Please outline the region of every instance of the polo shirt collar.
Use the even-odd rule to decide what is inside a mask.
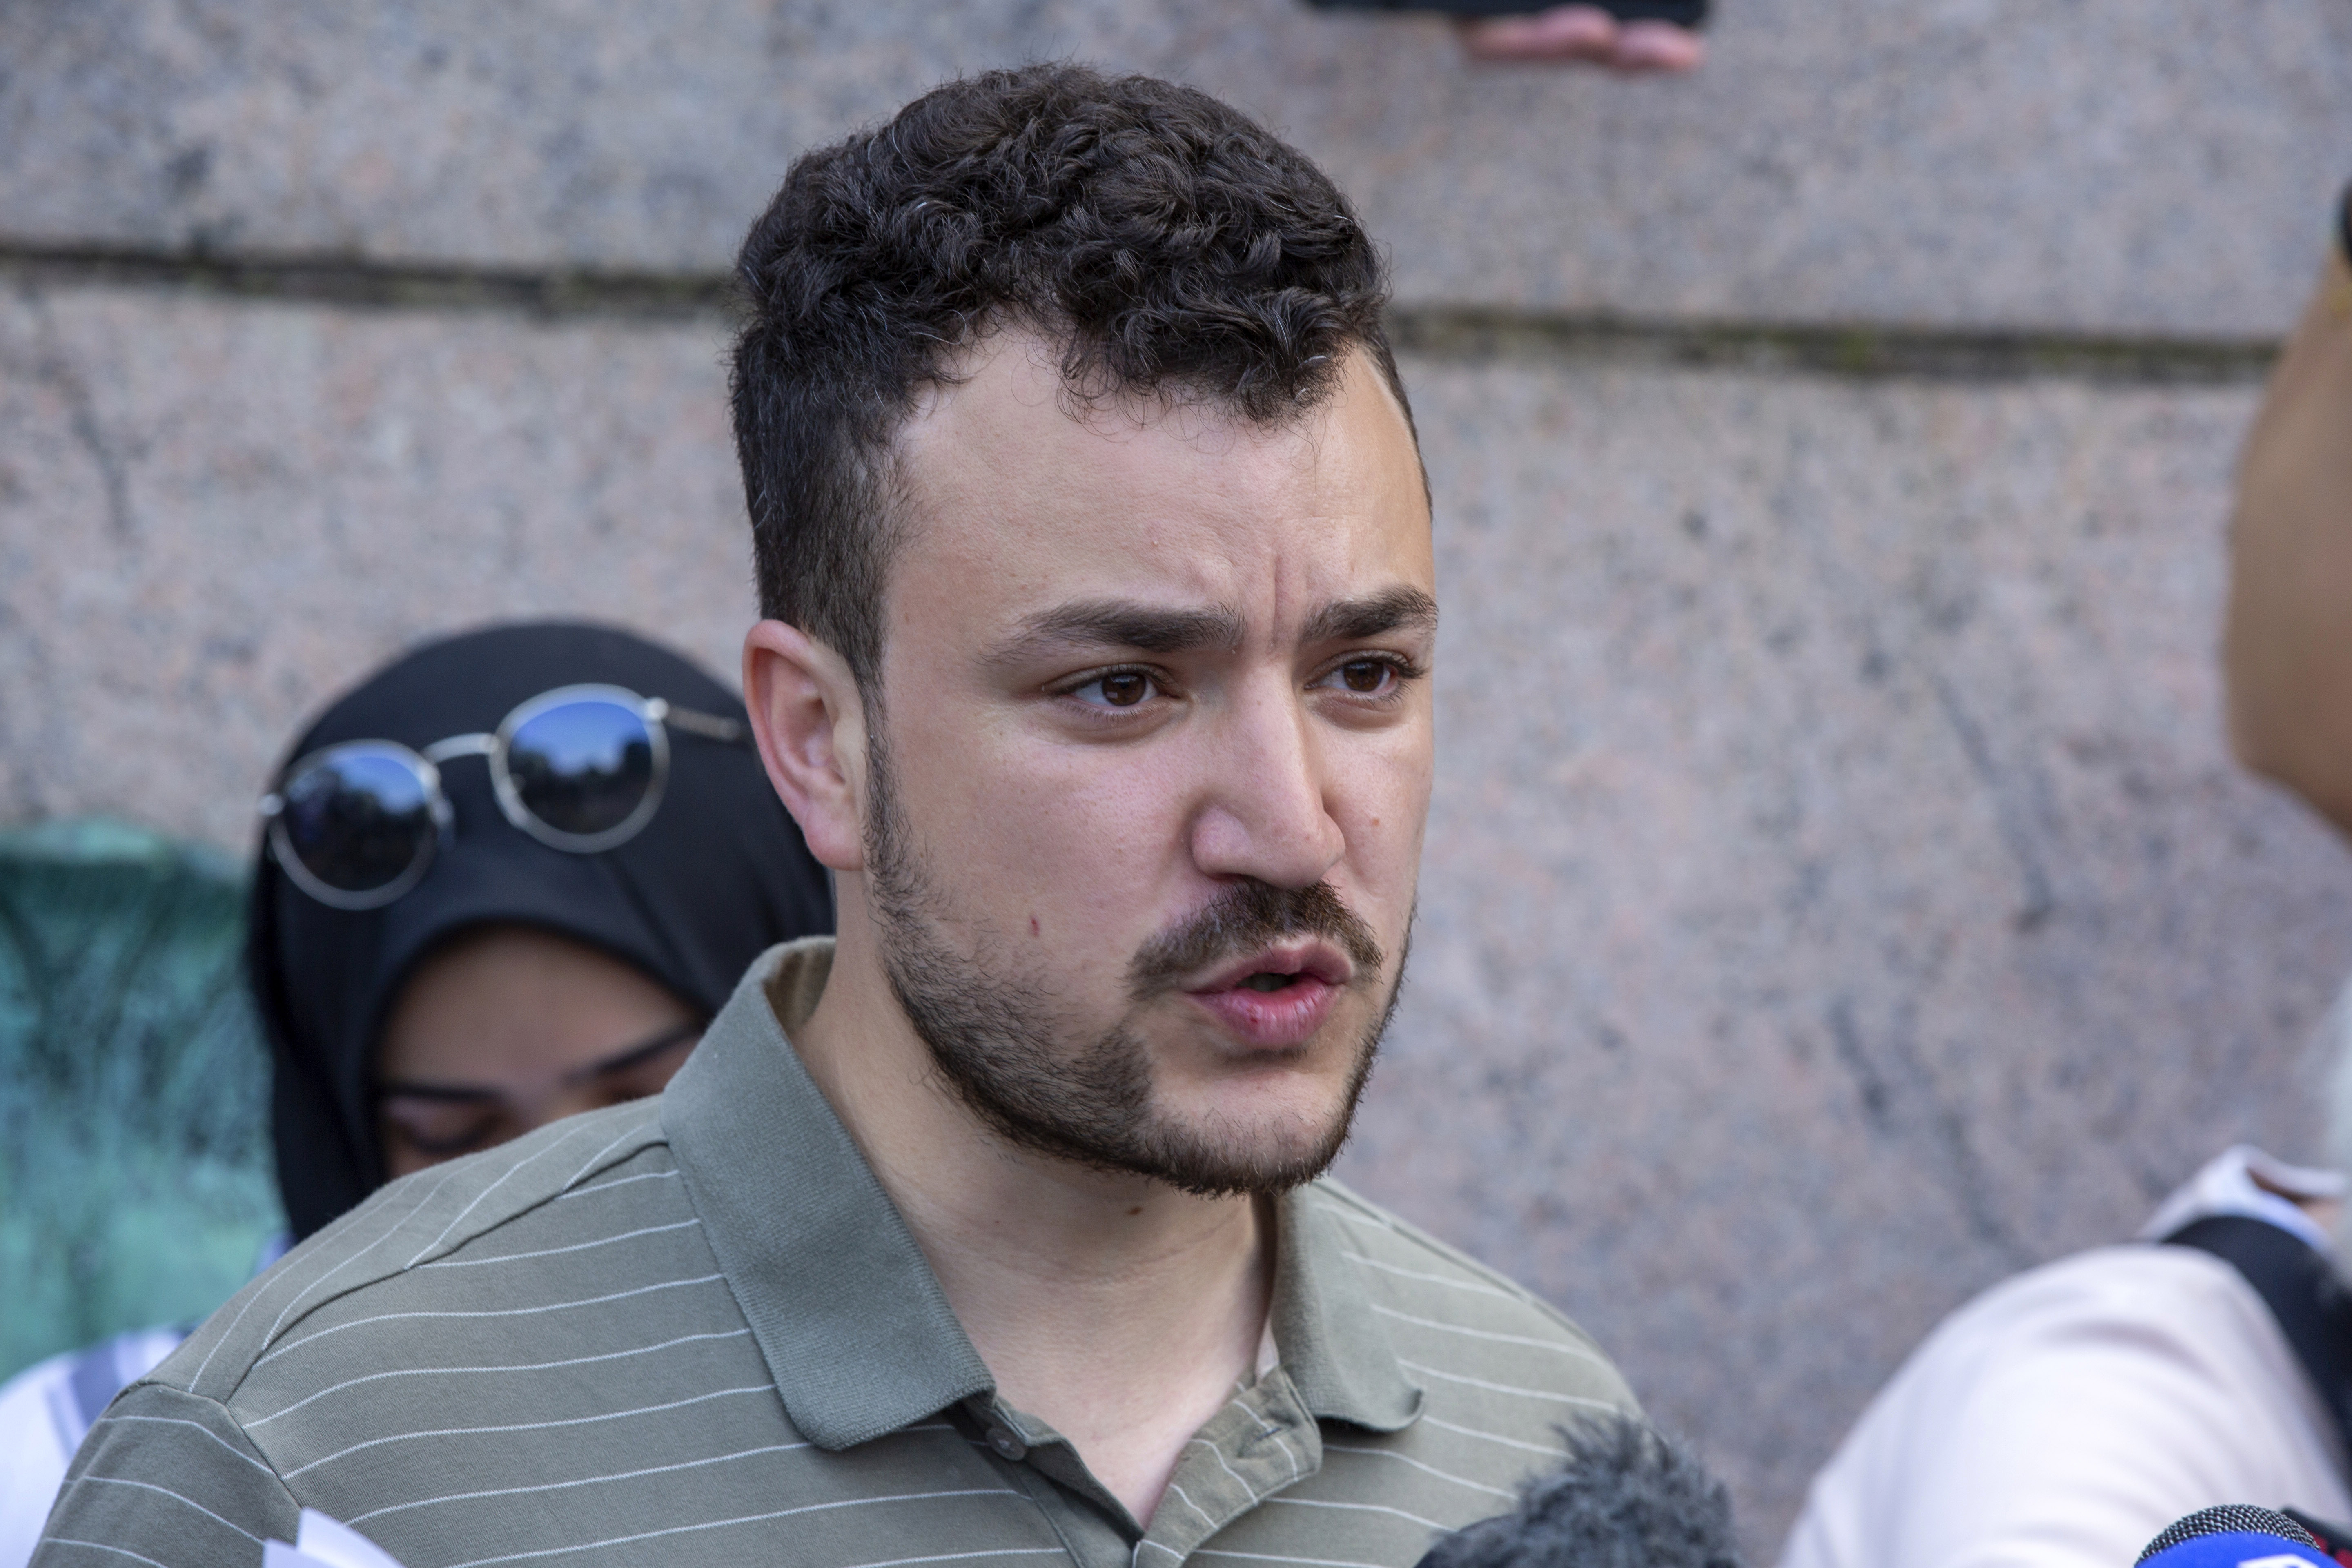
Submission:
[[[1307,1409],[1318,1419],[1338,1419],[1374,1431],[1393,1432],[1411,1425],[1422,1413],[1423,1392],[1406,1373],[1379,1321],[1358,1264],[1349,1256],[1356,1250],[1332,1200],[1318,1193],[1319,1183],[1285,1194],[1278,1205],[1276,1279],[1272,1311],[1274,1335],[1281,1364]]]
[[[787,1039],[778,1014],[804,1019],[822,990],[834,952],[832,939],[817,937],[773,948],[755,962],[663,1097],[662,1123],[691,1201],[796,1428],[824,1449],[838,1451],[893,1431],[995,1386],[902,1218]]]
[[[994,1391],[994,1383],[899,1214],[790,1043],[782,1019],[796,1023],[813,1012],[831,967],[833,939],[812,938],[773,948],[756,961],[664,1095],[660,1120],[688,1195],[796,1428],[818,1447],[838,1452]],[[1279,1200],[1273,1330],[1283,1368],[1312,1415],[1380,1431],[1397,1431],[1419,1416],[1422,1400],[1379,1324],[1341,1221],[1310,1186]]]

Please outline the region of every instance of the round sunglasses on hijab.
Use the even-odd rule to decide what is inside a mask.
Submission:
[[[337,910],[362,910],[383,907],[413,889],[429,870],[436,850],[452,831],[453,813],[440,782],[440,764],[463,757],[486,757],[499,808],[511,825],[551,847],[581,855],[610,850],[637,835],[658,809],[668,773],[670,730],[734,745],[745,742],[746,727],[738,721],[677,708],[614,685],[572,685],[541,693],[511,710],[493,732],[454,735],[418,750],[383,739],[336,743],[297,759],[259,805],[271,853],[296,887]]]

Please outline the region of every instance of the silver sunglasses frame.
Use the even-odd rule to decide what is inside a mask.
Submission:
[[[373,739],[343,742],[302,755],[279,772],[280,786],[263,796],[258,807],[273,858],[302,892],[331,908],[357,912],[384,907],[409,892],[424,879],[454,829],[454,813],[442,784],[439,764],[460,757],[481,756],[489,763],[494,797],[508,823],[550,847],[571,853],[593,854],[615,847],[635,837],[656,814],[665,793],[670,763],[669,728],[730,743],[743,738],[745,726],[731,719],[674,708],[663,698],[646,698],[624,687],[584,682],[550,689],[522,702],[506,715],[495,731],[449,736],[419,751],[400,742]],[[424,788],[436,829],[400,876],[382,888],[355,892],[329,886],[305,866],[285,835],[283,782],[330,758],[357,753],[386,756],[406,766]],[[645,796],[622,823],[592,836],[566,833],[541,821],[525,805],[509,766],[511,740],[523,725],[551,709],[581,702],[602,702],[633,710],[651,739],[652,770]]]

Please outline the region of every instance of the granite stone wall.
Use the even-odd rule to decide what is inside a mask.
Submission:
[[[1706,72],[1680,83],[1465,66],[1436,23],[1318,16],[1276,0],[980,0],[958,6],[745,0],[303,6],[288,0],[0,3],[0,823],[107,814],[237,851],[277,749],[312,706],[415,638],[504,615],[591,613],[631,624],[729,669],[751,606],[740,500],[724,431],[719,275],[790,156],[956,69],[1067,53],[1190,78],[1257,110],[1328,163],[1395,253],[1406,360],[1439,506],[1442,761],[1409,996],[1344,1173],[1381,1200],[1536,1285],[1600,1334],[1654,1410],[1730,1475],[1757,1553],[1769,1559],[1814,1468],[1874,1387],[1939,1314],[2006,1272],[2130,1230],[2168,1184],[2232,1138],[2310,1155],[2318,1023],[2352,959],[2352,866],[2330,835],[2228,760],[2213,668],[2229,472],[2267,353],[2317,265],[2352,117],[2352,14],[2329,0],[1727,0]]]

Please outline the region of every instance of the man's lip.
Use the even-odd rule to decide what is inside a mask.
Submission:
[[[1337,948],[1319,941],[1278,944],[1222,964],[1184,987],[1187,992],[1200,994],[1228,990],[1258,973],[1289,975],[1304,975],[1337,988],[1348,985],[1356,975],[1353,963]]]

